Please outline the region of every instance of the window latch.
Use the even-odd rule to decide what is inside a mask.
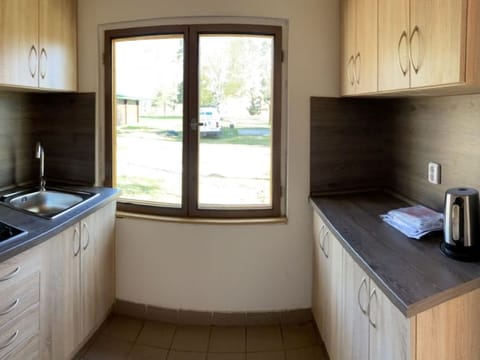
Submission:
[[[198,122],[195,118],[193,119],[192,120],[190,124],[191,128],[191,130],[196,131],[200,125],[201,126],[205,125],[206,124],[202,122]]]

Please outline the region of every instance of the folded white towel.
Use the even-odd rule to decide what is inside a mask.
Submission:
[[[408,237],[418,239],[432,231],[443,230],[443,214],[442,214],[420,205],[410,207],[397,209],[389,211],[386,215],[379,215],[384,221],[404,234]]]

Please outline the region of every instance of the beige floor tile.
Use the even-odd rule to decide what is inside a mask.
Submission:
[[[211,333],[208,351],[213,353],[216,352],[228,353],[237,352],[246,352],[246,331],[245,327],[235,327],[229,326],[227,327],[213,327]]]
[[[139,335],[137,339],[137,343],[139,344],[168,349],[170,348],[175,331],[175,325],[157,322],[147,321],[144,326]]]
[[[286,360],[329,360],[328,356],[325,351],[321,346],[312,346],[314,347],[301,348],[303,349],[288,350],[286,353]]]
[[[191,352],[171,351],[170,351],[168,355],[167,360],[205,360],[206,358],[206,353]]]
[[[129,356],[129,360],[166,360],[168,352],[167,350],[161,349],[154,347],[147,346],[141,345],[136,344],[131,352]]]
[[[283,325],[282,328],[285,349],[292,349],[306,347],[320,344],[319,343],[319,339],[313,324],[312,322],[300,325]]]
[[[207,360],[246,360],[246,353],[208,353],[207,356]]]
[[[128,341],[135,341],[143,326],[144,321],[137,319],[125,316],[119,315],[114,315],[109,319],[107,324],[105,328],[101,334],[106,336],[112,338]]]
[[[175,333],[172,346],[173,350],[185,351],[202,352],[206,352],[207,350],[210,334],[210,326],[178,326]]]
[[[285,353],[282,351],[278,351],[276,352],[263,352],[251,353],[247,353],[247,359],[245,360],[285,360]]]
[[[88,351],[83,359],[88,360],[119,360],[128,359],[129,350],[133,347],[133,343],[131,342],[101,336],[97,338],[91,347]]]
[[[247,352],[277,351],[283,350],[282,339],[281,333],[280,326],[255,326],[251,327],[247,327]]]

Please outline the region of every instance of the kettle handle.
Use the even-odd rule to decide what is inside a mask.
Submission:
[[[454,241],[456,241],[460,240],[460,206],[457,204],[453,204],[452,209],[451,217],[452,223],[452,237]]]

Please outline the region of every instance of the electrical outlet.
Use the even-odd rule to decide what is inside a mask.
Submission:
[[[437,163],[432,162],[428,162],[428,181],[433,184],[440,184],[441,182],[441,165]]]

